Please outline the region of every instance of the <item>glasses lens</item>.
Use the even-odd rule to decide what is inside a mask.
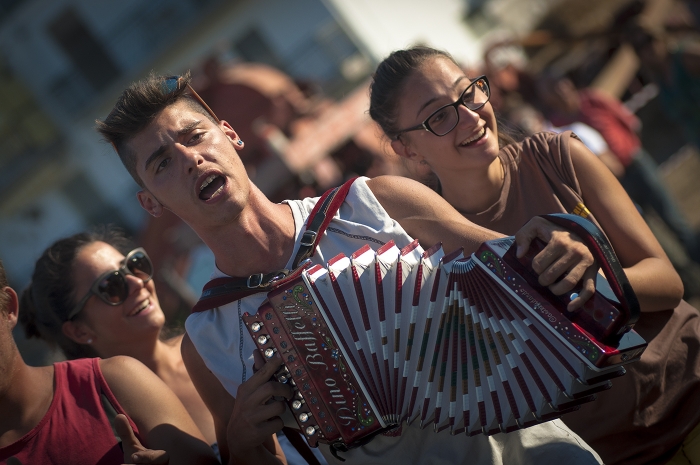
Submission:
[[[119,304],[125,301],[128,295],[128,286],[124,278],[120,272],[115,270],[103,278],[98,285],[97,288],[100,298],[106,302],[114,305]]]
[[[488,100],[490,95],[490,91],[488,85],[484,79],[479,79],[473,83],[470,87],[468,87],[462,99],[463,102],[466,107],[472,110],[478,109],[484,105]]]
[[[453,106],[447,106],[439,110],[428,118],[427,124],[433,131],[437,135],[441,136],[448,133],[456,126],[458,119],[457,109]]]
[[[164,94],[168,94],[175,91],[179,88],[179,76],[171,76],[164,79],[162,84],[163,88],[162,90]]]
[[[136,250],[138,251],[133,252],[127,257],[126,266],[129,271],[135,276],[145,281],[152,279],[153,271],[152,263],[147,255],[142,251]]]

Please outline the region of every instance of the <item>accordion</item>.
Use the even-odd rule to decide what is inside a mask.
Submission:
[[[623,365],[639,358],[647,344],[631,327],[638,314],[638,305],[615,259],[594,254],[609,280],[599,277],[595,296],[574,313],[565,309],[573,295],[557,296],[538,284],[530,263],[538,249],[519,259],[515,254],[514,237],[485,242],[471,257],[464,257],[461,250],[446,255],[439,244],[425,251],[415,241],[400,250],[392,241],[375,251],[366,245],[349,256],[338,255],[325,264],[305,267],[273,291],[255,315],[245,314],[242,319],[266,359],[279,354],[285,363],[276,376],[279,381],[293,384],[296,396],[287,402],[309,444],[315,447],[320,442],[330,444],[333,450],[345,450],[365,443],[377,434],[398,435],[404,422],[456,434],[491,434],[511,431],[554,419],[596,398],[595,393],[612,387],[610,380],[625,373]],[[617,268],[609,273],[611,261]]]

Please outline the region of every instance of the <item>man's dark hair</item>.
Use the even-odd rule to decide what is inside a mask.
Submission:
[[[96,120],[96,128],[106,141],[112,144],[124,165],[133,178],[141,187],[145,187],[136,170],[136,158],[134,153],[126,147],[128,142],[150,124],[162,110],[180,101],[186,101],[190,109],[205,115],[214,123],[219,123],[188,93],[188,86],[191,79],[189,71],[180,77],[177,88],[171,88],[166,83],[171,76],[160,76],[152,73],[147,77],[130,85],[122,94],[107,117],[102,121]]]

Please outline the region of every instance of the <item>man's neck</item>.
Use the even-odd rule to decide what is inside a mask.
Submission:
[[[284,268],[290,258],[295,242],[295,226],[291,208],[285,204],[276,204],[269,201],[255,186],[251,185],[250,199],[246,207],[235,221],[223,227],[200,233],[201,238],[214,254],[217,266],[221,271],[231,276],[246,276],[256,273],[268,273]]]

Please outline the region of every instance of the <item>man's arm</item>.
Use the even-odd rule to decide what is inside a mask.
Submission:
[[[367,181],[368,186],[392,219],[398,222],[410,236],[419,240],[424,247],[429,247],[441,241],[446,252],[463,247],[466,255],[473,253],[485,241],[498,238],[504,235],[479,226],[468,220],[436,193],[424,185],[406,178],[390,176],[381,176]],[[597,267],[590,251],[576,235],[564,230],[541,218],[534,218],[514,235],[518,246],[518,256],[525,255],[532,240],[537,237],[548,245],[533,259],[533,269],[539,276],[540,285],[547,286],[553,293],[560,295],[570,291],[580,282],[583,287],[579,293],[579,297],[570,303],[569,310],[574,310],[587,301],[595,291],[595,279]]]
[[[281,359],[275,359],[270,361],[238,388],[237,400],[231,396],[205,364],[188,335],[185,334],[181,348],[183,359],[192,380],[200,395],[214,417],[216,434],[223,463],[286,464],[286,460],[275,435],[284,425],[279,417],[286,407],[283,401],[272,400],[273,397],[291,397],[291,387],[269,380],[281,364]]]
[[[140,362],[129,357],[119,356],[99,361],[101,370],[108,385],[121,406],[136,425],[146,447],[155,450],[165,450],[170,458],[170,465],[185,464],[217,464],[218,462],[212,450],[178,398],[157,375]]]

